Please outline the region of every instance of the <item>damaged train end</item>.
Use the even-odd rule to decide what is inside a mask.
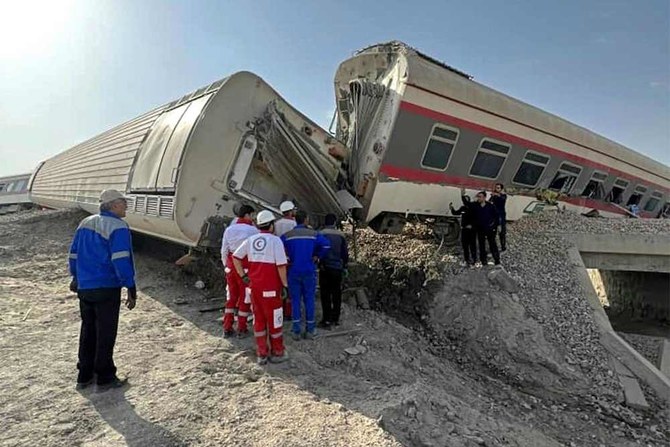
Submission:
[[[30,190],[32,200],[40,205],[53,208],[80,208],[92,213],[98,212],[98,198],[101,191],[112,188],[124,192],[128,199],[127,221],[133,230],[194,248],[211,249],[220,246],[223,230],[234,217],[239,202],[278,212],[277,206],[283,200],[290,199],[315,217],[331,212],[346,215],[355,203],[342,188],[346,181],[342,168],[349,156],[346,147],[290,105],[261,78],[251,72],[238,72],[155,109],[61,153],[39,165],[32,179]]]

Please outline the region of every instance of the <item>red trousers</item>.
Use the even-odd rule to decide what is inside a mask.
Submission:
[[[256,340],[258,357],[267,357],[270,353],[275,356],[280,356],[284,354],[283,333],[283,309],[281,297],[281,290],[262,290],[252,287],[251,295],[252,299],[254,316],[254,335]],[[268,338],[270,347],[268,348]]]
[[[238,331],[243,332],[248,330],[247,325],[247,318],[250,314],[251,299],[250,298],[250,289],[244,283],[234,268],[227,268],[226,278],[227,284],[227,300],[225,306],[223,322],[223,327],[224,331],[233,331],[233,326],[235,313],[237,313],[238,319]]]

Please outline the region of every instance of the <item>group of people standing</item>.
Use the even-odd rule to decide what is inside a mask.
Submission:
[[[475,203],[465,192],[465,188],[461,189],[462,206],[456,210],[450,202],[449,207],[452,214],[461,216],[461,239],[465,262],[469,266],[476,266],[478,258],[481,265],[488,265],[487,243],[495,265],[500,265],[500,252],[506,250],[506,205],[507,195],[503,184],[497,183],[488,201],[487,192],[483,190],[477,193]],[[496,239],[498,235],[500,242],[500,251]]]
[[[347,275],[348,252],[345,237],[336,227],[337,217],[332,214],[325,215],[325,227],[318,232],[311,227],[306,212],[297,209],[291,201],[280,203],[281,218],[277,219],[271,211],[261,210],[252,221],[252,214],[256,211],[249,205],[239,206],[236,218],[223,234],[221,254],[226,274],[227,294],[223,323],[224,337],[245,337],[249,335],[248,317],[253,314],[253,329],[257,347],[258,364],[264,364],[268,362],[281,363],[287,359],[283,341],[283,318],[292,318],[292,336],[294,340],[313,339],[317,331],[315,300],[318,275],[323,313],[323,318],[318,326],[327,329],[334,325],[339,325],[341,302],[342,278]],[[237,315],[237,331],[234,330],[234,316]]]

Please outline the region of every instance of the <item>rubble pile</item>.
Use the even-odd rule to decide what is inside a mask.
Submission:
[[[600,335],[588,303],[567,257],[570,244],[560,233],[581,233],[602,234],[616,232],[635,234],[663,233],[670,232],[670,221],[656,220],[587,218],[571,212],[538,214],[510,224],[508,228],[508,251],[502,254],[505,276],[511,278],[519,287],[510,289],[492,282],[485,272],[491,267],[473,271],[461,266],[457,253],[449,253],[419,227],[410,227],[402,236],[386,236],[359,229],[358,236],[359,257],[367,266],[367,276],[359,282],[372,289],[372,301],[376,307],[406,323],[409,316],[419,323],[439,350],[446,346],[462,361],[470,360],[486,367],[494,374],[517,386],[527,387],[529,391],[546,389],[565,394],[584,392],[616,401],[621,398],[621,389],[611,368],[608,354],[599,342]]]

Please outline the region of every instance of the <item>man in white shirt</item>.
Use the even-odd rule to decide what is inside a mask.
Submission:
[[[295,215],[296,207],[293,202],[289,201],[285,201],[281,203],[279,208],[283,215],[283,217],[278,220],[274,223],[274,234],[279,237],[291,230],[296,226]]]
[[[233,329],[234,317],[236,313],[238,317],[237,332],[238,337],[245,337],[249,332],[247,326],[247,319],[250,315],[251,297],[249,289],[235,269],[232,256],[242,243],[251,236],[259,233],[259,230],[255,227],[250,217],[254,210],[250,205],[241,205],[237,213],[237,219],[224,232],[221,248],[221,258],[225,268],[227,285],[227,299],[225,307],[223,322],[224,337],[232,337],[235,333]],[[248,269],[248,261],[243,259],[244,269]]]

